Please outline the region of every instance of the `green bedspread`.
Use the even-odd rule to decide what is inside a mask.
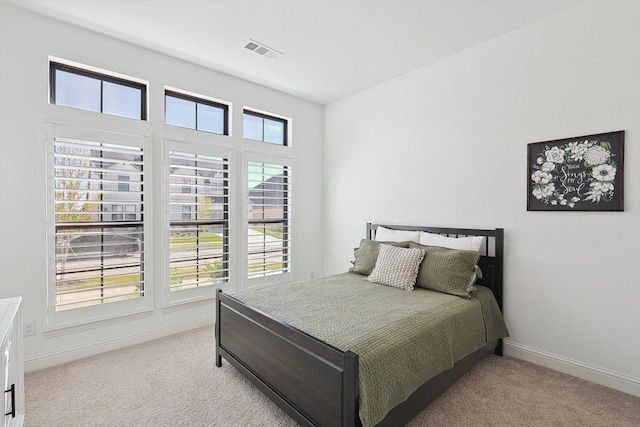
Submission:
[[[491,291],[481,285],[470,300],[420,288],[410,292],[365,281],[361,275],[345,273],[324,278],[235,294],[236,298],[344,351],[350,350],[359,355],[359,384],[360,398],[359,415],[364,427],[373,426],[384,418],[389,410],[403,401],[422,384],[440,372],[452,367],[455,362],[478,349],[491,340],[508,336],[508,332]]]

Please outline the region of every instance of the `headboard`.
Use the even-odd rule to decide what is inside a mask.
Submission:
[[[367,223],[366,235],[367,239],[374,240],[377,228],[381,226],[390,229],[397,230],[422,231],[439,234],[450,237],[485,236],[484,243],[480,251],[481,256],[478,262],[483,274],[483,278],[477,280],[477,284],[490,288],[493,292],[500,308],[502,311],[503,291],[503,269],[504,247],[504,231],[501,227],[492,230],[482,229],[449,228],[435,227],[391,225]]]

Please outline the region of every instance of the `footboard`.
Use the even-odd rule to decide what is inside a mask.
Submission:
[[[216,337],[216,366],[221,366],[223,357],[241,372],[299,424],[313,426],[354,426],[359,424],[358,412],[358,356],[351,352],[344,352],[253,308],[218,290],[215,333]]]

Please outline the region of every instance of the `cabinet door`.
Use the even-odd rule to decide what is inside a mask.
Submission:
[[[12,393],[7,393],[11,386],[9,375],[11,362],[11,356],[10,358],[12,340],[10,332],[5,338],[0,349],[2,356],[2,380],[3,402],[2,410],[3,420],[3,427],[8,426],[9,419],[12,415],[4,415],[11,411],[13,403],[12,400],[13,398]]]
[[[16,412],[16,403],[15,399],[16,393],[15,387],[18,387],[16,375],[16,342],[15,338],[16,332],[13,324],[12,324],[1,347],[2,355],[2,382],[4,394],[3,399],[3,427],[9,427],[15,425],[17,413]],[[14,392],[10,392],[13,386]]]
[[[2,409],[0,427],[21,427],[24,422],[24,381],[22,339],[22,310],[20,297],[0,299],[0,385],[2,393],[1,404]],[[13,386],[14,393],[10,392]]]

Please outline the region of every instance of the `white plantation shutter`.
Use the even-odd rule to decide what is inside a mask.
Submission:
[[[291,272],[291,167],[279,164],[249,161],[248,166],[247,206],[248,212],[247,230],[248,234],[247,273],[249,279],[264,277]]]
[[[53,137],[53,151],[55,242],[55,311],[144,297],[144,280],[144,157],[143,148],[137,146],[121,145],[93,140]]]
[[[228,282],[229,270],[229,159],[206,155],[173,151],[169,151],[169,194],[170,248],[169,285],[171,291],[182,290]]]

